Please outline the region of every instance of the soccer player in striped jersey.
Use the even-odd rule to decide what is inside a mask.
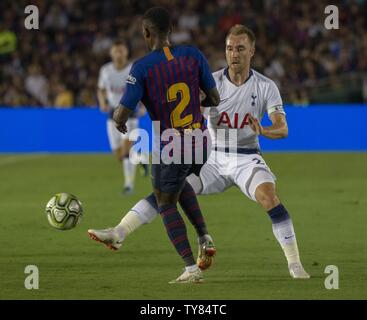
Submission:
[[[180,138],[180,142],[195,129],[206,131],[203,116],[200,109],[201,104],[205,106],[217,106],[220,100],[216,85],[207,61],[203,54],[196,48],[192,46],[171,46],[168,37],[172,29],[169,13],[165,9],[158,7],[150,8],[144,15],[142,27],[144,38],[150,53],[134,63],[126,82],[126,90],[120,102],[120,107],[115,110],[114,117],[117,128],[123,133],[127,132],[126,123],[129,116],[134,110],[140,101],[144,104],[152,120],[160,122],[159,134],[163,134],[166,129],[175,129]],[[201,145],[197,143],[192,145],[190,150],[180,143],[180,160],[184,160],[185,152],[200,153],[203,157],[202,161],[193,158],[192,164],[180,163],[172,163],[168,164],[161,160],[159,164],[152,164],[152,180],[154,191],[148,200],[156,206],[164,222],[169,238],[177,251],[184,261],[186,266],[184,273],[170,283],[184,283],[201,282],[203,279],[201,271],[196,264],[187,236],[186,226],[177,209],[178,201],[196,230],[199,238],[199,244],[208,256],[213,256],[216,251],[212,239],[209,234],[194,191],[185,178],[192,173],[199,174],[200,170],[206,159],[206,147],[201,140]],[[112,244],[104,241],[103,232],[92,230],[88,230],[89,235],[92,239],[103,242],[113,248]],[[200,89],[206,94],[206,98],[202,104],[200,101]],[[158,152],[162,154],[165,144],[162,138]]]

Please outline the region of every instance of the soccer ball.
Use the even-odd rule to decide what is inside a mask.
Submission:
[[[58,193],[53,196],[49,201],[46,206],[46,213],[49,224],[53,227],[60,230],[68,230],[74,228],[80,221],[82,217],[83,213],[83,209],[81,203],[76,196],[66,193]]]

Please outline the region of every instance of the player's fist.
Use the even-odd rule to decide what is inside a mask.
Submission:
[[[127,128],[126,124],[127,116],[125,118],[123,112],[123,108],[119,107],[116,107],[113,114],[113,119],[115,123],[115,128],[116,126],[117,130],[125,134],[127,132]]]
[[[119,131],[125,134],[126,132],[127,134],[127,128],[126,124],[121,124],[115,123],[115,125],[118,130]]]
[[[262,127],[260,123],[257,118],[253,117],[250,113],[248,118],[249,124],[251,128],[257,135],[261,135],[262,133]]]

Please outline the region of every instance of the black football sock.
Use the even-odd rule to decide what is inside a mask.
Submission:
[[[163,220],[168,236],[175,248],[178,253],[182,258],[187,266],[195,265],[196,263],[188,240],[186,227],[184,221],[179,213],[175,204],[166,204],[168,205],[159,206],[158,210]]]
[[[187,182],[186,182],[181,192],[179,199],[179,203],[193,226],[194,226],[199,237],[199,239],[208,233],[203,215],[202,214],[196,195],[191,185]]]

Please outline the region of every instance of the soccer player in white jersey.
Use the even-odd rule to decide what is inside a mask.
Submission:
[[[228,67],[213,73],[221,97],[221,101],[218,107],[210,109],[207,117],[213,149],[207,162],[202,168],[199,177],[194,175],[189,176],[188,180],[197,194],[205,195],[222,192],[232,186],[238,186],[243,193],[250,199],[257,202],[267,212],[272,224],[273,234],[283,250],[287,260],[290,275],[294,278],[309,278],[301,263],[293,224],[289,214],[277,195],[275,185],[275,177],[261,156],[258,139],[259,135],[272,139],[286,138],[288,134],[286,118],[278,88],[273,81],[250,68],[250,63],[255,51],[255,37],[252,31],[242,25],[235,25],[230,30],[226,38],[226,56]],[[89,230],[89,233],[95,234],[105,244],[113,249],[118,249],[125,238],[142,224],[150,222],[157,214],[155,201],[149,196],[139,202],[129,211],[115,228],[100,230]],[[198,265],[204,270],[212,264],[212,257],[206,255],[204,249],[199,247]],[[273,125],[265,128],[259,123],[266,111]],[[237,139],[230,139],[234,129]]]
[[[110,146],[118,161],[122,162],[124,177],[124,193],[128,194],[133,191],[135,177],[136,165],[131,162],[129,158],[129,154],[132,143],[129,139],[128,134],[123,134],[117,130],[112,119],[113,111],[118,105],[125,88],[129,73],[132,64],[128,62],[128,49],[125,43],[121,41],[115,41],[111,47],[110,54],[112,61],[106,64],[101,67],[98,82],[98,88],[97,95],[101,111],[108,112],[109,116],[107,122],[107,132]],[[127,125],[130,132],[138,127],[138,115],[136,112],[128,120]],[[143,109],[142,107],[138,109],[138,114]],[[147,165],[144,165],[144,169],[147,170]]]

